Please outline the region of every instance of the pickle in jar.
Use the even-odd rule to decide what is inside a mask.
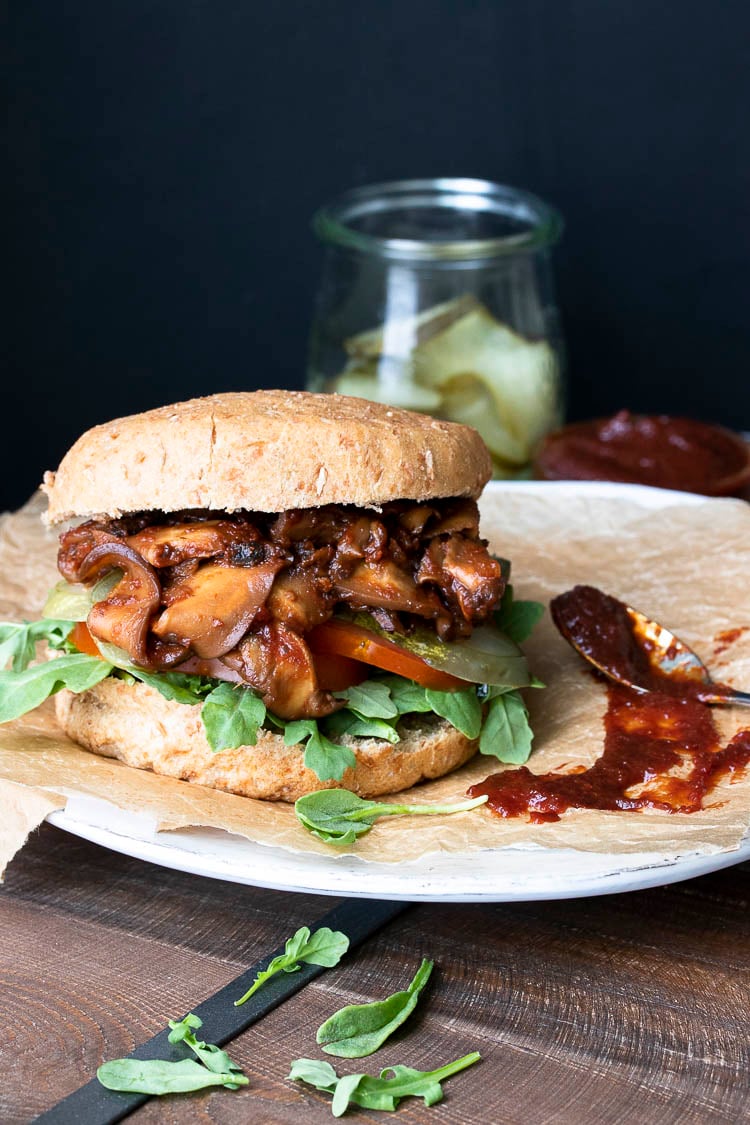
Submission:
[[[346,340],[344,346],[351,360],[335,381],[334,390],[421,411],[474,426],[492,452],[496,477],[516,477],[528,466],[540,438],[559,423],[558,365],[554,351],[546,341],[529,341],[496,319],[475,297],[467,295],[427,310],[414,317],[397,318],[380,327]]]

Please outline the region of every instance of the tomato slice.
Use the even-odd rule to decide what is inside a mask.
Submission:
[[[313,654],[314,665],[319,685],[321,689],[335,692],[344,690],[362,682],[366,679],[370,671],[366,664],[346,657],[329,653],[318,652]]]
[[[458,690],[466,687],[466,681],[433,668],[417,656],[359,626],[344,622],[330,621],[315,628],[306,638],[313,654],[315,667],[320,687],[325,690],[341,691],[367,679],[367,666],[371,666],[403,676],[429,688],[437,690]],[[85,622],[76,622],[69,638],[79,652],[104,659]]]
[[[75,645],[79,652],[88,655],[103,658],[99,649],[85,622],[81,621],[76,623],[69,636],[69,640]]]
[[[320,652],[314,655],[314,663],[319,685],[323,690],[340,691],[364,681],[368,675],[368,667],[365,663],[336,654]],[[85,621],[77,622],[68,637],[79,652],[104,659]]]
[[[428,688],[447,691],[467,688],[467,682],[430,666],[419,657],[355,624],[331,620],[313,629],[307,636],[308,643],[317,661],[317,654],[334,655],[349,658],[402,676]]]

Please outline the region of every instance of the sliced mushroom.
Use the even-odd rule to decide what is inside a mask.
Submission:
[[[57,559],[58,570],[68,582],[82,582],[81,569],[86,563],[93,550],[105,544],[117,545],[122,543],[122,537],[100,527],[91,520],[63,533],[60,538],[60,546]]]
[[[320,690],[311,653],[303,638],[281,624],[273,622],[247,635],[236,650],[224,656],[223,661],[227,666],[239,672],[243,680],[260,692],[266,705],[274,714],[286,719],[315,718],[329,714],[343,706],[330,693]]]
[[[481,543],[456,535],[450,537],[447,541],[433,540],[424,555],[416,576],[417,584],[433,584],[447,591],[454,598],[467,622],[478,622],[484,620],[502,593],[503,581],[500,564],[488,554],[487,550]]]
[[[436,514],[436,509],[430,505],[421,503],[415,504],[406,508],[398,514],[398,520],[401,526],[409,532],[417,535],[421,533],[429,519]]]
[[[203,565],[176,590],[171,590],[171,603],[161,614],[153,626],[154,633],[165,641],[186,645],[199,657],[209,659],[222,656],[236,646],[264,605],[276,576],[283,563],[276,560],[256,567],[228,567],[213,563]]]
[[[435,592],[418,588],[411,576],[391,562],[385,561],[376,564],[367,562],[360,563],[348,578],[339,579],[335,583],[335,590],[341,599],[351,604],[384,608],[390,610],[415,614],[427,618],[433,618],[445,612]]]
[[[435,513],[436,521],[427,527],[427,533],[430,537],[450,533],[461,532],[474,537],[478,536],[479,520],[479,514],[478,507],[475,501],[468,499],[450,502],[443,511]]]
[[[122,540],[103,541],[91,549],[77,571],[78,580],[90,583],[116,567],[123,571],[122,578],[107,598],[93,605],[87,619],[88,628],[96,639],[112,644],[126,651],[134,662],[145,666],[150,663],[147,641],[150,621],[158,607],[160,598],[160,585],[153,568]]]
[[[327,580],[318,578],[314,573],[299,571],[295,573],[284,572],[276,577],[266,604],[268,610],[274,619],[299,633],[304,633],[326,620],[330,615],[334,599],[330,594],[331,583]]]
[[[388,533],[382,521],[363,516],[356,519],[352,519],[342,531],[337,540],[335,562],[337,568],[351,569],[352,564],[356,565],[357,561],[366,558],[370,561],[378,561],[382,558],[388,542]]]
[[[254,545],[256,557],[255,562],[263,561],[263,551],[259,532],[250,523],[233,523],[229,521],[206,520],[202,521],[164,526],[150,526],[129,537],[127,542],[155,567],[169,567],[193,559],[210,558],[231,552],[236,554],[238,548],[248,555]]]

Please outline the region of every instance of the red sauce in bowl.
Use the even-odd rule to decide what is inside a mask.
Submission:
[[[548,480],[577,480],[625,482],[699,493],[710,496],[731,496],[750,497],[750,447],[740,435],[718,426],[681,417],[636,415],[624,410],[610,418],[574,423],[548,435],[535,461],[536,477]]]

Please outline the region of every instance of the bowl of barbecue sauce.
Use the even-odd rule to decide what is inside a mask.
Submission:
[[[642,415],[623,410],[609,418],[572,423],[548,435],[540,449],[535,462],[536,479],[556,480],[610,481],[639,484],[712,496],[731,496],[750,499],[750,446],[742,436],[720,426],[687,418],[662,415]]]

